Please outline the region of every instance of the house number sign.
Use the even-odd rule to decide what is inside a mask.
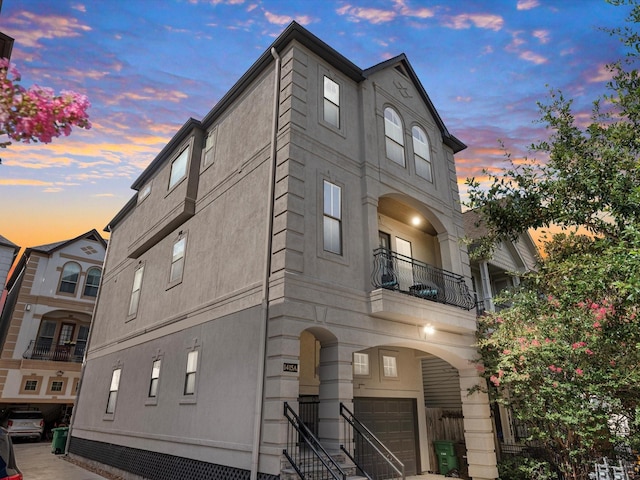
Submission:
[[[287,362],[283,363],[283,371],[285,372],[294,373],[298,373],[298,363],[285,363]]]

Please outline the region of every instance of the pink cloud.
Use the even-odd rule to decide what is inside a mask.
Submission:
[[[433,10],[425,7],[414,9],[412,9],[406,5],[406,0],[394,0],[394,4],[399,11],[401,15],[406,16],[421,18],[429,18],[434,16],[435,14]]]
[[[534,52],[530,51],[525,51],[520,53],[519,58],[520,58],[526,61],[537,64],[542,64],[547,63],[548,59],[545,57]]]
[[[361,20],[369,21],[371,23],[375,24],[388,22],[392,20],[396,17],[397,13],[391,10],[384,10],[375,8],[355,7],[350,5],[346,5],[335,11],[340,15],[348,15],[349,20],[357,22]]]
[[[474,26],[478,28],[487,29],[496,31],[501,30],[504,24],[504,20],[501,16],[490,14],[461,14],[449,18],[444,24],[444,26],[457,30],[470,28]]]
[[[549,42],[550,40],[550,32],[546,30],[534,30],[532,34],[534,37],[538,39],[541,44],[545,44]]]
[[[517,5],[517,10],[529,10],[535,8],[539,6],[539,0],[518,0]]]
[[[14,16],[5,20],[5,26],[3,26],[3,31],[16,39],[22,47],[26,48],[30,47],[32,48],[39,47],[41,39],[67,38],[80,36],[83,32],[90,31],[92,27],[80,23],[76,18],[53,15],[38,15],[32,12],[24,11],[20,11]]]
[[[612,72],[607,68],[606,64],[602,64],[598,66],[597,71],[592,73],[588,75],[587,80],[589,83],[606,82],[612,80]]]
[[[272,24],[279,25],[286,25],[290,23],[294,20],[302,25],[307,25],[312,22],[312,18],[308,15],[292,17],[288,15],[278,15],[265,10],[264,14],[268,22]]]

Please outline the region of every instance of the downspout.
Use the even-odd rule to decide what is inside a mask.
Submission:
[[[269,309],[269,284],[271,269],[274,203],[276,170],[276,163],[280,88],[281,60],[275,48],[271,47],[271,53],[275,60],[274,99],[272,122],[271,155],[269,171],[268,214],[265,260],[265,267],[262,294],[260,336],[257,371],[257,383],[255,404],[252,458],[250,480],[257,480],[259,464],[261,432],[263,417],[263,400],[265,380],[266,353],[267,349]]]
[[[79,400],[84,378],[85,370],[87,362],[87,356],[91,342],[96,312],[102,290],[102,283],[104,278],[105,268],[108,256],[109,249],[111,241],[109,240],[105,251],[105,255],[102,267],[102,274],[100,280],[100,284],[94,305],[87,340],[85,347],[77,391],[69,426],[64,452],[65,456],[69,454],[69,448],[72,434],[73,426],[78,408]],[[107,226],[105,230],[111,233],[110,226]]]

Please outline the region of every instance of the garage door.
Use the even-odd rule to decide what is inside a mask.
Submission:
[[[404,463],[406,475],[417,475],[419,460],[418,447],[418,429],[415,399],[371,398],[354,398],[354,416],[373,432],[378,438],[398,459]]]

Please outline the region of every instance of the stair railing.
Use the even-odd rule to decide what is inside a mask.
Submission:
[[[343,470],[326,451],[317,438],[285,401],[284,406],[284,415],[290,424],[287,430],[287,443],[283,453],[301,479],[313,478],[315,480],[346,480],[347,476]]]
[[[356,466],[360,472],[370,480],[391,479],[405,479],[405,472],[404,465],[370,430],[356,418],[353,414],[345,405],[340,403],[340,414],[345,421],[345,438],[352,444],[347,447],[341,444],[341,448]]]

